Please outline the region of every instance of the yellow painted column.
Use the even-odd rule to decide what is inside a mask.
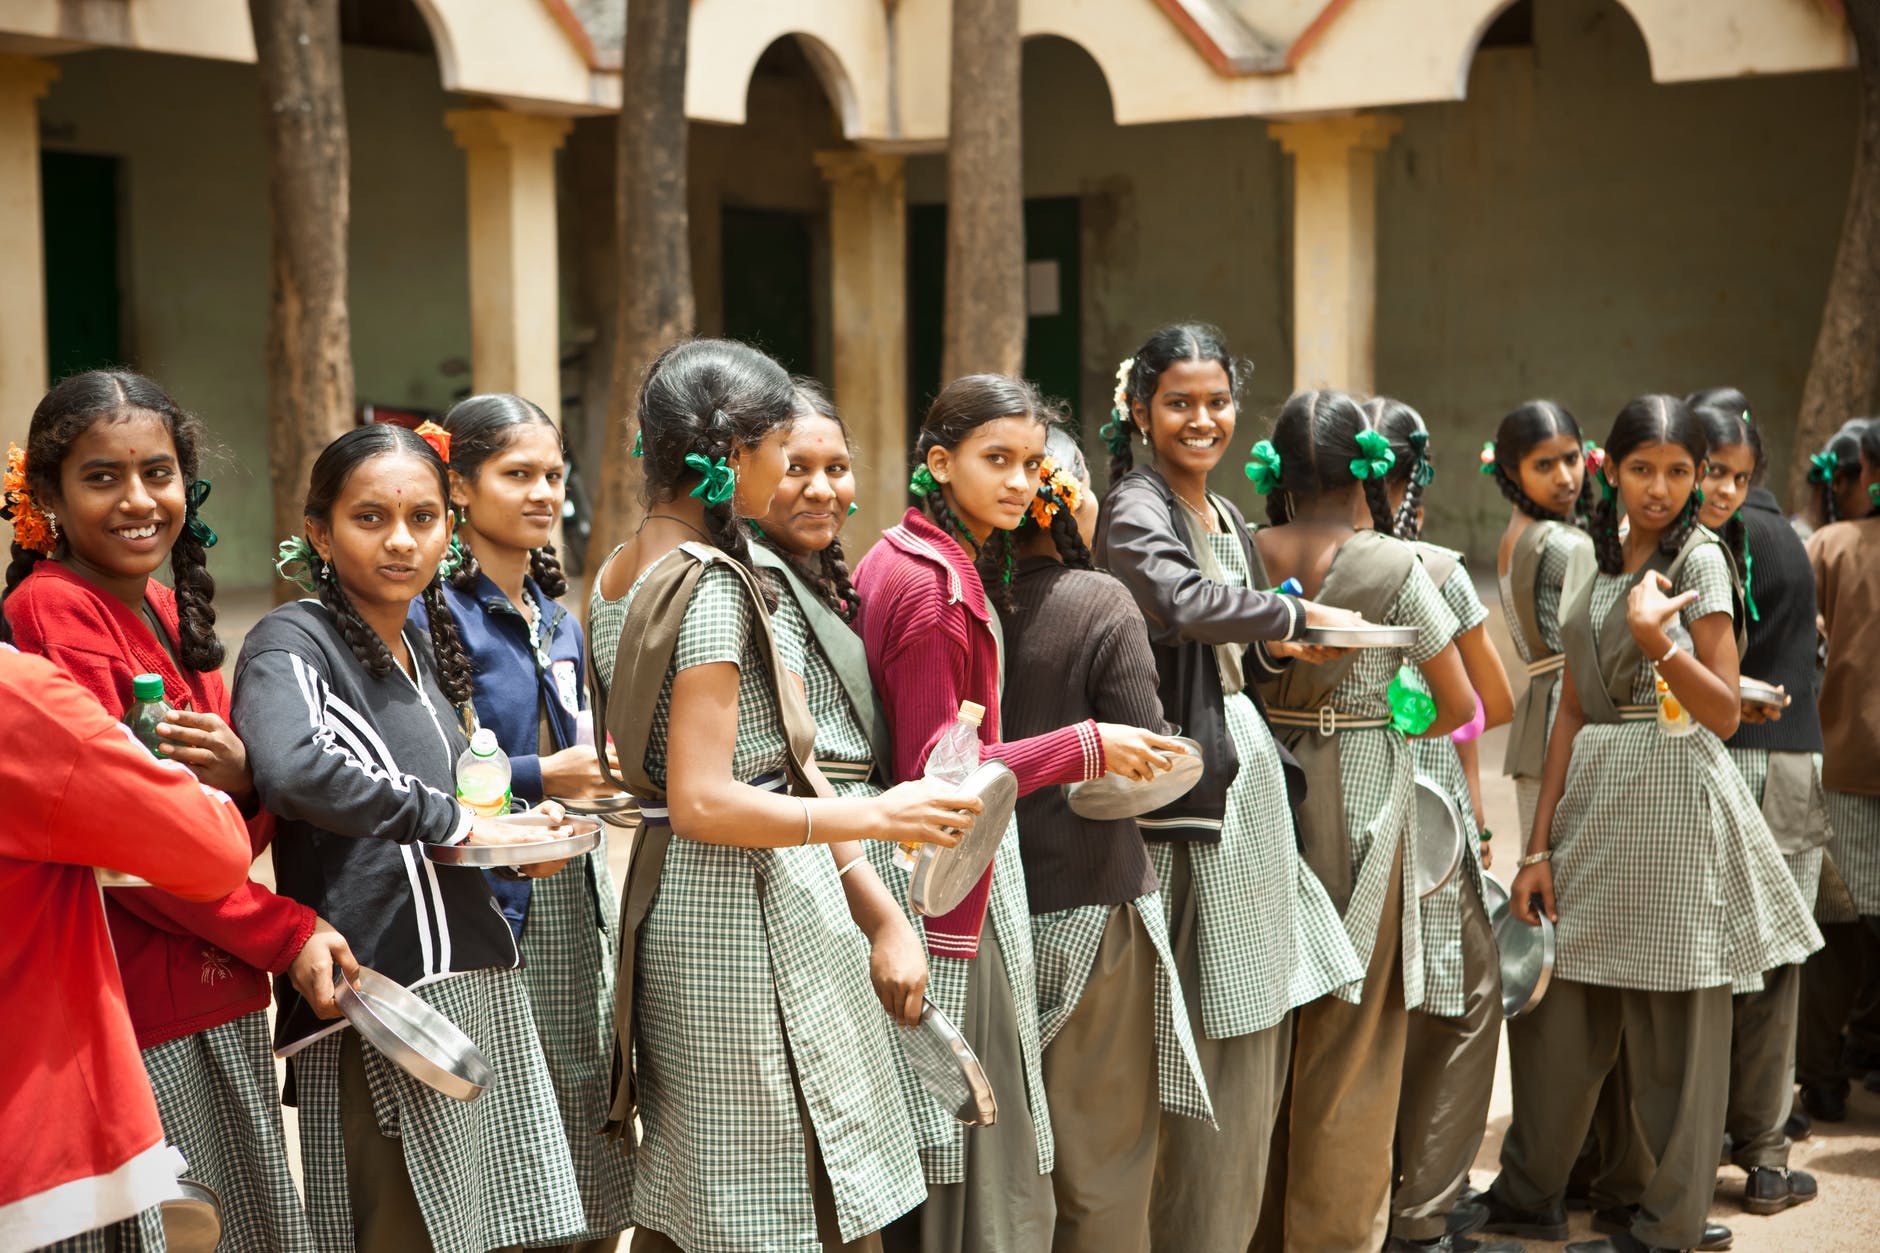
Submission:
[[[834,397],[853,435],[859,511],[846,525],[844,548],[852,563],[877,539],[881,530],[898,522],[907,504],[906,205],[904,157],[854,149],[817,153],[816,161],[829,185],[834,351]]]
[[[38,102],[58,75],[58,68],[47,60],[0,54],[0,454],[9,440],[24,446],[31,415],[48,384],[48,368]]]
[[[473,385],[478,392],[510,392],[527,398],[558,421],[561,387],[555,154],[572,127],[570,119],[487,108],[448,111],[444,121],[467,154],[469,263]]]
[[[1403,125],[1394,115],[1370,113],[1270,124],[1269,133],[1294,160],[1293,249],[1294,388],[1332,387],[1363,395],[1375,390],[1376,264],[1376,158]]]

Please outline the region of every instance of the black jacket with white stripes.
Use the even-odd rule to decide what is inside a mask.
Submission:
[[[454,766],[466,743],[454,711],[438,685],[428,638],[409,624],[404,633],[419,675],[418,684],[396,666],[384,679],[374,679],[360,666],[323,605],[307,599],[271,611],[247,636],[235,668],[232,720],[245,745],[259,800],[278,819],[273,851],[278,891],[313,908],[346,938],[358,961],[410,987],[454,973],[519,964],[516,944],[480,870],[440,865],[423,856],[421,844],[457,844],[469,833],[469,813],[455,799]],[[317,1018],[286,977],[277,977],[276,1052],[284,1057],[343,1024]]]

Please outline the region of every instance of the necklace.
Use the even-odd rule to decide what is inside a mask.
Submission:
[[[685,519],[675,515],[648,513],[638,528],[636,528],[636,536],[646,523],[657,519],[672,522],[687,528],[709,544],[714,543],[707,533]]]
[[[1200,521],[1205,532],[1212,534],[1218,532],[1219,528],[1212,507],[1205,510],[1198,508],[1176,492],[1176,500]]]

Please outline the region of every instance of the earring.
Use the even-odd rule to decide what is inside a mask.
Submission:
[[[55,513],[48,509],[42,511],[48,525],[51,538],[56,545],[60,535],[60,526]]]
[[[1148,433],[1146,429],[1138,428],[1138,433],[1140,437],[1142,445],[1146,449],[1150,448],[1151,441]]]
[[[847,516],[852,516],[859,511],[860,506],[858,504],[851,502],[847,509]]]

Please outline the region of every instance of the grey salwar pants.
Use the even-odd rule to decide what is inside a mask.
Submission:
[[[1788,965],[1764,973],[1763,990],[1733,996],[1729,1094],[1725,1126],[1732,1141],[1732,1162],[1746,1172],[1758,1167],[1786,1168],[1790,1145],[1783,1129],[1793,1100],[1797,1018],[1802,977],[1801,966]]]

